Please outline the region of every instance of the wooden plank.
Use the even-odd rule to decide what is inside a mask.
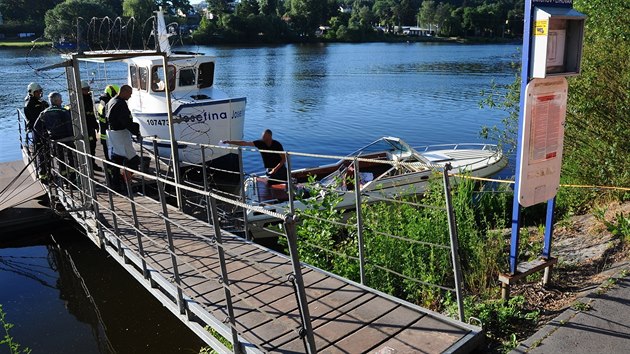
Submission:
[[[441,353],[447,349],[467,334],[470,331],[454,325],[437,318],[429,316],[424,316],[409,327],[398,333],[395,337],[390,339],[371,351],[376,352],[387,352],[386,349],[393,353]]]
[[[325,348],[318,348],[318,352],[323,353],[334,353],[338,352],[353,353],[367,352],[381,343],[396,335],[412,323],[416,321],[424,315],[423,313],[415,312],[404,306],[398,305],[397,307],[366,326],[335,343]]]
[[[316,348],[325,347],[345,336],[349,333],[356,331],[365,325],[352,318],[351,314],[365,310],[370,306],[370,302],[375,298],[375,295],[368,293],[363,293],[362,295],[343,305],[332,310],[312,321],[312,325],[314,330],[315,344]],[[269,348],[275,351],[287,352],[304,350],[303,341],[299,338],[292,334],[289,334],[269,343]],[[353,294],[357,292],[352,291]]]

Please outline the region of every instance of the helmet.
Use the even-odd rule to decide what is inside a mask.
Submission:
[[[118,85],[112,84],[113,85],[108,85],[105,89],[104,93],[112,97],[116,96],[119,91],[120,91],[120,87]]]
[[[82,80],[81,83],[81,87],[82,89],[87,88],[89,89],[90,87],[90,85],[88,81],[84,80]]]
[[[27,87],[28,92],[33,92],[37,91],[42,90],[42,87],[38,84],[34,82],[31,82]]]

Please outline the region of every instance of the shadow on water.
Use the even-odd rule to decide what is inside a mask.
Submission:
[[[22,241],[18,243],[13,242],[9,248],[0,243],[0,301],[7,315],[7,320],[16,325],[10,333],[18,343],[32,349],[34,353],[175,353],[197,353],[203,342],[180,322],[104,252],[99,249],[71,225],[66,224],[50,232],[38,231],[22,235]],[[4,353],[5,348],[0,346],[0,353]]]

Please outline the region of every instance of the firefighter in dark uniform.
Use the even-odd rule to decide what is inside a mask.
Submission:
[[[74,149],[74,135],[72,121],[70,111],[62,107],[62,98],[60,93],[56,92],[50,92],[49,97],[50,107],[43,111],[33,125],[33,130],[35,139],[43,144],[48,144],[52,141],[62,142]],[[50,154],[45,154],[40,156],[38,167],[39,178],[44,183],[48,183],[50,171]],[[64,149],[60,144],[55,144],[51,152],[53,156],[57,157],[64,162]],[[71,177],[71,174],[66,165],[61,164],[60,169],[61,176]],[[70,167],[74,165],[74,158],[72,153],[68,151],[67,157],[67,161]]]
[[[107,104],[111,99],[117,95],[120,90],[119,85],[108,85],[105,89],[103,94],[99,98],[100,102],[97,108],[98,119],[100,130],[100,140],[104,151],[105,159],[109,161],[110,160],[108,144],[107,143],[107,132],[108,128],[107,111]]]
[[[97,142],[96,133],[99,129],[99,124],[96,119],[94,108],[94,104],[90,90],[90,84],[86,81],[82,81],[82,94],[84,106],[86,117],[86,123],[88,131],[90,150],[91,155],[95,157],[96,146]],[[102,171],[102,168],[97,165],[95,160],[92,158],[92,163],[94,171]]]
[[[43,111],[49,107],[49,105],[46,101],[42,99],[43,91],[42,87],[39,84],[32,82],[27,86],[28,94],[25,99],[24,114],[25,112],[25,124],[27,136],[27,145],[29,142],[29,137],[28,132],[32,131],[35,122]],[[45,154],[45,151],[40,151],[42,148],[42,143],[32,136],[32,142],[34,146],[34,153],[39,153],[39,155]],[[42,160],[37,156],[35,160],[37,164]],[[37,167],[38,171],[41,168]]]
[[[27,131],[32,131],[35,122],[43,110],[49,107],[48,103],[42,99],[43,89],[39,84],[33,82],[28,85],[28,94],[25,100],[24,112],[26,119],[26,127]]]

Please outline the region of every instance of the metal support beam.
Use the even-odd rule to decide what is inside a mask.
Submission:
[[[213,197],[206,195],[208,219],[212,220],[211,225],[213,228],[215,236],[218,255],[220,263],[221,273],[221,278],[224,284],[223,287],[230,324],[232,339],[234,354],[239,354],[243,352],[236,329],[236,324],[232,300],[231,292],[229,288],[230,283],[225,258],[220,227],[216,201]]]
[[[449,229],[449,233],[451,248],[451,255],[452,259],[455,285],[456,297],[458,308],[459,321],[465,322],[462,289],[462,277],[460,264],[458,240],[457,228],[453,206],[451,192],[449,176],[449,172],[452,168],[451,164],[447,163],[443,171],[443,179],[445,194],[445,198]]]
[[[360,283],[364,285],[366,284],[365,275],[365,262],[364,249],[363,226],[362,214],[361,201],[361,184],[359,167],[359,163],[356,157],[353,162],[354,166],[354,189],[356,209],[357,227],[358,249],[359,261],[360,279]]]
[[[142,266],[143,274],[145,279],[149,279],[150,277],[145,259],[146,255],[143,247],[142,236],[139,231],[139,224],[136,207],[134,200],[134,195],[131,183],[131,179],[125,177],[128,193],[128,197],[130,201],[130,205],[133,217],[134,231],[136,235],[138,244],[138,252],[142,260]],[[127,174],[127,170],[123,170],[123,173]]]
[[[239,145],[238,150],[239,173],[239,177],[241,200],[243,203],[247,203],[245,189],[244,167],[243,160],[243,154],[242,149]],[[245,239],[250,240],[253,238],[251,236],[250,238],[247,212],[247,208],[242,208],[243,212],[243,219],[244,227],[243,227],[245,235]]]
[[[295,226],[296,222],[295,218],[291,214],[285,218],[284,224],[290,256],[293,268],[293,273],[296,295],[302,323],[301,334],[303,337],[305,345],[305,352],[309,354],[313,354],[317,353],[308,305],[301,269],[301,265],[299,259],[297,247],[297,239]]]
[[[168,218],[168,210],[164,188],[164,182],[157,181],[158,192],[162,209],[163,219],[164,221],[168,244],[175,282],[177,285],[177,303],[179,308],[180,314],[186,314],[186,303],[184,300],[182,288],[182,284],[178,268],[177,257],[175,253],[176,251],[174,245],[170,222]]]
[[[171,90],[169,86],[168,67],[168,53],[162,53],[162,62],[164,73],[165,90],[168,124],[171,146],[171,160],[173,164],[173,171],[176,184],[176,190],[177,202],[179,210],[183,210],[184,202],[182,191],[178,186],[182,184],[177,140],[175,134],[172,106],[171,97]]]
[[[529,62],[531,46],[532,14],[532,0],[525,0],[524,22],[523,43],[521,65],[521,77],[518,130],[516,156],[517,156],[512,214],[512,224],[509,263],[509,270],[511,274],[515,274],[517,269],[519,248],[520,230],[520,218],[521,210],[519,202],[519,187],[520,164],[518,163],[522,158],[522,143],[524,128],[525,103],[526,99],[525,94],[526,88],[529,81]]]

